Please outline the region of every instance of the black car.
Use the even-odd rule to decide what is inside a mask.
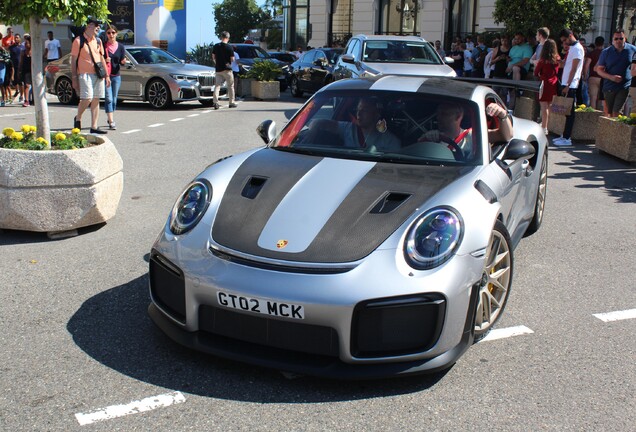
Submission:
[[[277,52],[269,52],[270,55],[276,59],[281,61],[289,65],[290,65],[296,61],[297,61],[297,57],[293,54],[290,52],[283,51],[279,51]]]
[[[290,68],[290,85],[293,96],[302,96],[303,92],[307,92],[314,93],[326,85],[333,81],[333,71],[339,56],[343,53],[343,48],[320,48],[318,49],[313,49],[303,54],[300,59],[293,63]]]
[[[244,74],[249,71],[253,64],[258,61],[271,60],[282,69],[282,73],[277,79],[280,84],[280,91],[285,91],[288,86],[289,66],[284,62],[273,57],[267,52],[258,46],[251,44],[231,44],[237,54],[238,53],[239,58],[237,62],[239,65],[239,73]]]

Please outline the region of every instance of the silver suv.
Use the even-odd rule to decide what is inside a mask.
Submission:
[[[349,40],[344,53],[338,60],[333,74],[335,79],[368,77],[384,74],[447,76],[456,76],[455,71],[444,62],[452,62],[452,59],[442,59],[431,44],[421,37],[413,36],[367,35],[356,35]]]

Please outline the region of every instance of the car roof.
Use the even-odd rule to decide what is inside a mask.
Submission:
[[[451,77],[391,75],[382,75],[374,78],[339,80],[335,82],[328,87],[329,90],[359,90],[382,91],[402,91],[416,93],[423,93],[435,96],[459,99],[473,100],[476,91],[483,92],[488,91],[488,88],[479,85],[458,80]]]
[[[417,36],[407,36],[385,35],[372,35],[358,34],[353,37],[365,40],[378,40],[401,41],[407,41],[428,42],[424,38]]]

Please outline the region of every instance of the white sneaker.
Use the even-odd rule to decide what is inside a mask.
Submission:
[[[553,140],[553,145],[558,146],[571,146],[572,144],[571,139],[568,139],[561,137]]]

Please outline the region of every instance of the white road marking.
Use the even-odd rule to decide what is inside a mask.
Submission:
[[[184,118],[176,118],[169,120],[172,122],[176,122],[184,120]]]
[[[592,314],[597,318],[605,322],[620,321],[618,320],[632,319],[636,318],[636,309],[629,309],[631,310],[618,311],[606,313]]]
[[[513,327],[498,329],[494,329],[483,339],[479,342],[491,341],[505,338],[527,334],[531,334],[535,332],[534,331],[525,326],[517,326]]]
[[[212,112],[211,111],[213,110],[205,110],[200,113],[205,114]]]
[[[194,113],[196,114],[191,114],[186,117],[196,117],[200,115],[201,114],[198,114]]]
[[[175,404],[185,402],[185,397],[181,392],[177,391],[176,392],[168,393],[150,397],[140,400],[131,402],[127,404],[117,405],[113,405],[105,408],[99,409],[89,413],[78,413],[74,415],[81,426],[98,422],[147,411],[169,406]]]
[[[121,133],[125,134],[129,134],[139,132],[142,130],[140,129],[134,129],[132,130],[131,130],[124,132]]]
[[[162,123],[155,123],[157,124],[153,124],[148,126],[149,128],[153,128],[165,125]]]

